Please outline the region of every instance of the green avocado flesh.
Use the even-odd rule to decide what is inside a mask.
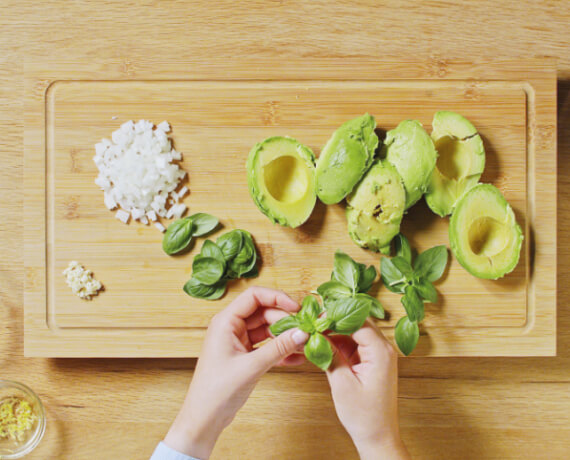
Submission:
[[[250,151],[247,162],[248,186],[253,200],[263,214],[275,223],[285,226],[296,227],[304,223],[310,215],[316,202],[314,162],[315,158],[311,149],[288,137],[271,137],[257,144]]]
[[[446,111],[440,111],[435,114],[432,124],[433,130],[431,135],[439,155],[425,196],[427,204],[433,212],[443,217],[453,212],[457,202],[462,195],[478,183],[485,166],[485,153],[482,140],[475,128],[466,118],[454,112]]]
[[[347,199],[348,206],[346,212],[349,234],[355,243],[365,248],[385,253],[389,252],[390,242],[399,232],[400,226],[405,208],[406,193],[400,176],[394,167],[385,160],[379,160],[373,164],[364,177],[357,185]]]
[[[375,119],[368,113],[345,123],[335,131],[324,147],[317,162],[316,173],[317,195],[324,204],[334,204],[340,202],[351,191],[371,165],[378,143],[378,138],[374,131],[376,127]]]
[[[437,158],[437,153],[433,141],[419,122],[415,120],[404,120],[395,129],[388,131],[382,149],[381,156],[394,166],[402,178],[406,192],[406,210],[418,201],[427,189]]]
[[[497,279],[512,271],[518,263],[523,239],[522,230],[515,220],[515,216],[511,207],[497,188],[489,184],[478,184],[465,193],[458,201],[450,221],[449,234],[451,250],[459,262],[469,273],[480,278],[489,279]]]

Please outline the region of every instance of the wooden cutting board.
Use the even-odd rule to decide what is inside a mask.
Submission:
[[[318,153],[336,126],[367,111],[375,116],[380,129],[392,129],[403,119],[416,118],[428,129],[436,110],[454,110],[469,118],[481,133],[487,153],[487,164],[482,180],[497,185],[512,205],[525,236],[520,262],[514,272],[499,281],[479,280],[466,272],[453,257],[444,278],[437,284],[440,302],[427,305],[416,356],[527,356],[556,354],[556,72],[552,61],[451,62],[425,61],[385,62],[318,60],[312,63],[264,60],[251,62],[169,63],[151,61],[85,64],[34,62],[26,63],[25,174],[25,352],[26,356],[99,357],[169,357],[196,356],[210,318],[249,285],[261,285],[284,290],[297,300],[329,278],[335,249],[342,249],[358,261],[379,266],[379,255],[359,248],[348,237],[343,205],[328,206],[318,203],[309,221],[297,230],[273,225],[257,210],[247,191],[245,162],[252,144],[272,135],[291,135]],[[170,258],[161,251],[162,234],[156,228],[136,223],[124,225],[103,205],[103,194],[93,182],[98,172],[92,160],[95,144],[130,119],[169,120],[175,148],[183,153],[182,167],[188,172],[190,193],[184,200],[192,212],[207,212],[220,217],[224,231],[240,227],[253,233],[262,261],[259,279],[231,282],[223,300],[212,302],[189,298],[181,288],[190,275],[192,258],[204,240],[199,239],[190,254]],[[403,231],[419,251],[448,241],[448,220],[432,214],[422,201],[404,218]],[[78,260],[104,284],[106,290],[90,301],[81,300],[70,292],[61,273],[71,260]],[[391,340],[394,325],[404,312],[398,296],[377,285],[373,291],[389,313],[389,320],[378,323]]]

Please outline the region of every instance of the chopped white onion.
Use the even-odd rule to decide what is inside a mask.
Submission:
[[[166,230],[166,228],[159,222],[155,222],[154,224],[157,229],[162,232],[165,232]]]
[[[188,192],[188,188],[185,186],[183,186],[177,193],[177,194],[180,199],[184,197],[187,193]]]
[[[154,210],[146,212],[146,216],[147,216],[149,220],[154,222],[157,221],[157,216],[155,211]]]
[[[104,192],[104,204],[109,209],[120,208],[116,218],[127,224],[131,215],[137,221],[152,211],[155,219],[149,218],[155,222],[157,215],[163,217],[167,216],[172,217],[184,212],[186,208],[175,208],[179,211],[171,211],[167,209],[167,203],[177,203],[179,198],[175,191],[179,183],[187,174],[173,161],[181,159],[180,153],[174,150],[166,133],[170,131],[170,125],[165,121],[159,124],[155,130],[151,121],[141,120],[135,123],[131,119],[121,125],[119,129],[112,133],[111,140],[104,139],[96,145],[94,161],[99,171],[95,182]],[[177,205],[172,204],[170,208]]]
[[[130,213],[121,209],[120,209],[116,212],[115,217],[116,218],[126,224],[127,224],[130,218]]]

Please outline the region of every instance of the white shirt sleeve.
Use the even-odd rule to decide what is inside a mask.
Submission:
[[[181,453],[167,446],[164,442],[160,442],[156,448],[150,459],[151,460],[200,460],[195,458]]]

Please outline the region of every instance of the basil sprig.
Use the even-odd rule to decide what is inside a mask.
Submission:
[[[334,268],[331,276],[331,280],[320,285],[315,292],[322,298],[321,304],[315,296],[306,296],[303,300],[300,311],[296,314],[285,317],[270,326],[270,331],[276,336],[292,328],[296,327],[308,333],[310,337],[304,348],[305,355],[307,359],[325,371],[333,360],[333,354],[332,347],[326,338],[326,334],[345,334],[349,335],[360,329],[369,315],[378,318],[384,318],[384,311],[379,301],[366,293],[371,287],[377,275],[376,269],[372,266],[367,267],[356,262],[345,253],[337,250],[334,260]]]
[[[162,248],[166,254],[171,255],[178,253],[189,247],[193,237],[203,236],[216,228],[219,222],[217,218],[211,215],[204,213],[198,213],[175,221],[169,225],[164,235],[162,243]]]
[[[209,239],[205,241],[199,254],[195,256],[192,265],[192,277],[184,286],[184,291],[192,297],[209,300],[219,299],[225,293],[227,282],[232,279],[258,277],[257,263],[257,252],[251,235],[245,230],[236,229],[221,235],[215,243]],[[206,231],[207,228],[212,226],[212,221],[208,224],[204,224],[201,231]]]
[[[443,274],[448,261],[448,254],[446,246],[436,246],[418,255],[413,262],[411,247],[406,237],[400,233],[395,239],[396,254],[393,258],[383,257],[381,261],[381,278],[385,286],[392,292],[403,294],[401,301],[407,315],[399,320],[395,329],[395,340],[400,350],[407,356],[414,350],[419,338],[419,328],[418,323],[424,319],[424,302],[437,302],[437,292],[432,283],[438,280]]]

